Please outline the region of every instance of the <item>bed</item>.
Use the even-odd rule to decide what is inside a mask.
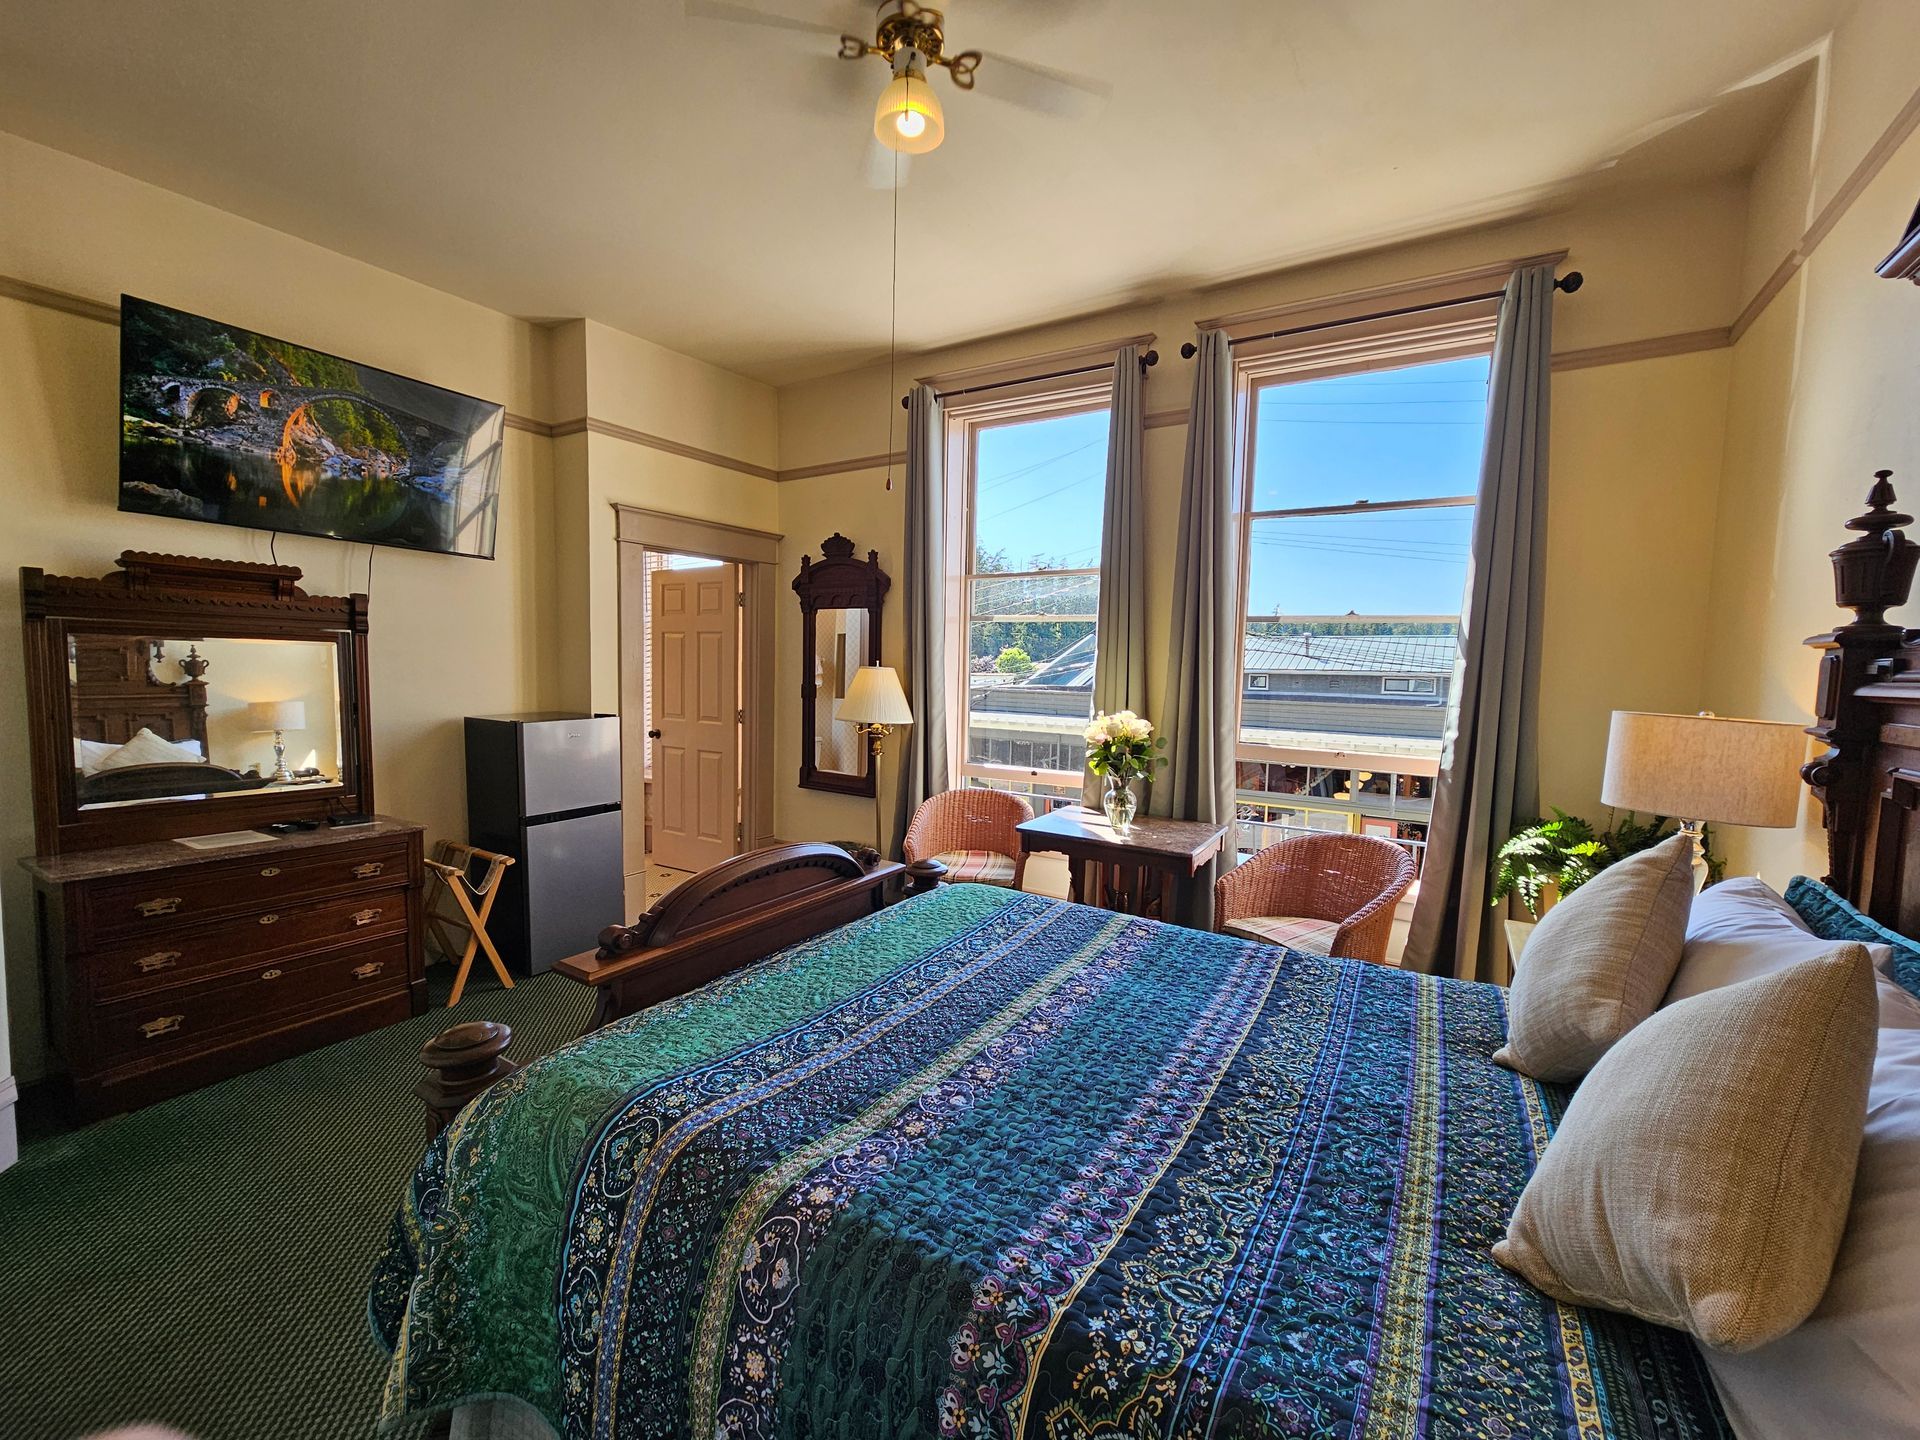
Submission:
[[[386,1421],[488,1399],[501,1423],[572,1437],[844,1435],[1151,1435],[1718,1436],[1727,1432],[1690,1339],[1618,1316],[1556,1305],[1487,1258],[1566,1097],[1490,1063],[1505,1030],[1501,990],[1269,948],[1039,897],[961,884],[917,895],[609,1025],[492,1086],[439,1136],[411,1184],[371,1292],[374,1329],[392,1351]]]
[[[207,683],[196,675],[172,684],[161,681],[152,671],[159,639],[82,633],[70,637],[71,706],[75,761],[73,780],[76,804],[88,806],[251,790],[267,786],[269,778],[213,764],[208,760]],[[103,768],[81,763],[82,752],[106,752],[144,737],[196,752],[193,760],[173,759]]]
[[[423,1094],[438,1132],[399,1209],[370,1294],[372,1326],[391,1352],[383,1424],[452,1411],[455,1439],[812,1436],[1144,1436],[1719,1437],[1733,1434],[1691,1338],[1616,1314],[1555,1303],[1488,1257],[1570,1096],[1491,1064],[1506,1029],[1502,989],[1292,953],[1018,893],[910,875],[910,899],[875,909],[901,868],[822,846],[786,846],[728,861],[560,969],[601,994],[593,1032],[520,1071],[503,1060],[504,1027],[458,1026],[430,1045]],[[1834,560],[1837,599],[1855,618],[1807,642],[1820,656],[1815,757],[1802,772],[1823,808],[1832,896],[1908,955],[1907,990],[1919,995],[1920,876],[1920,634],[1886,622],[1920,564],[1884,473]],[[1920,1084],[1893,1074],[1875,1094],[1859,1208],[1822,1310],[1780,1342],[1718,1363],[1746,1382],[1747,1432],[1772,1438],[1827,1433],[1835,1408],[1880,1417],[1846,1433],[1908,1433],[1916,1235],[1906,1194],[1920,1170]],[[1920,1039],[1889,1057],[1881,1059],[1920,1071]]]

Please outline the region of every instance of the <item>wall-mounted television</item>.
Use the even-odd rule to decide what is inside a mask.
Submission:
[[[293,343],[125,295],[121,326],[121,417],[120,510],[492,559],[495,551],[500,463],[505,419],[503,407]]]

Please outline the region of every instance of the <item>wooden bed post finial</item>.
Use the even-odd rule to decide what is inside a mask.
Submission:
[[[1870,762],[1878,744],[1882,715],[1859,691],[1902,670],[1903,630],[1886,619],[1887,611],[1908,602],[1920,549],[1902,530],[1913,518],[1892,509],[1896,499],[1889,470],[1876,471],[1865,511],[1845,524],[1857,537],[1830,552],[1837,604],[1855,612],[1852,620],[1805,642],[1821,654],[1815,722],[1808,730],[1826,748],[1802,767],[1802,777],[1822,804],[1829,856],[1827,883],[1858,903],[1862,898],[1867,859],[1866,837],[1878,790]]]
[[[415,1093],[427,1107],[430,1136],[437,1135],[469,1101],[500,1079],[514,1072],[519,1066],[503,1054],[512,1040],[510,1027],[500,1022],[482,1021],[455,1025],[435,1036],[422,1048],[421,1059],[429,1072],[416,1084]]]
[[[1906,604],[1920,557],[1920,547],[1907,537],[1902,527],[1912,524],[1914,517],[1891,510],[1896,500],[1889,470],[1877,471],[1867,499],[1867,511],[1846,522],[1846,528],[1859,532],[1859,536],[1829,553],[1834,567],[1836,603],[1855,611],[1857,625],[1884,625],[1886,610]]]

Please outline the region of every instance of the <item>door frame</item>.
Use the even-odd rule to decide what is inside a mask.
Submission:
[[[647,550],[696,555],[739,565],[744,597],[741,643],[741,708],[744,712],[741,743],[741,852],[758,848],[774,842],[774,732],[776,595],[782,535],[615,503],[615,532],[619,555],[619,617],[623,628],[640,609],[631,587],[648,583],[641,553]],[[630,648],[622,635],[620,690],[623,707],[629,689],[624,660]]]

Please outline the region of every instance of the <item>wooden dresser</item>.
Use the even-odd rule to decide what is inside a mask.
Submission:
[[[52,1037],[81,1118],[90,1118],[134,1107],[419,1013],[426,1007],[423,961],[422,836],[418,825],[384,817],[367,826],[309,831],[230,848],[195,849],[170,839],[23,861],[34,881]]]

